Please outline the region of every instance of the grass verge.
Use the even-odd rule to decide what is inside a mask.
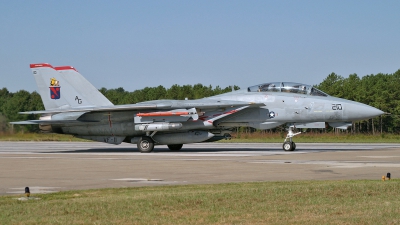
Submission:
[[[304,181],[282,182],[235,183],[227,184],[147,187],[133,188],[109,189],[61,192],[51,194],[35,195],[41,200],[17,201],[15,196],[6,196],[0,197],[0,224],[400,224],[400,218],[400,188],[400,180],[383,181],[357,180],[355,181]]]

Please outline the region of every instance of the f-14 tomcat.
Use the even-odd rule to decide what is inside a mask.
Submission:
[[[360,103],[330,96],[310,85],[288,82],[273,82],[256,85],[241,90],[196,100],[156,100],[124,105],[114,105],[104,96],[73,67],[69,66],[54,67],[46,63],[30,65],[40,95],[44,104],[45,110],[39,111],[21,112],[21,114],[41,114],[39,120],[18,121],[12,124],[38,124],[42,131],[73,135],[79,138],[114,144],[125,142],[136,144],[138,149],[142,152],[152,152],[155,145],[167,145],[170,150],[180,150],[185,143],[209,142],[216,141],[228,137],[233,128],[244,126],[259,129],[272,129],[285,123],[288,127],[288,134],[282,147],[286,151],[292,151],[297,147],[291,138],[298,133],[293,133],[293,128],[325,128],[326,123],[333,127],[346,129],[355,121],[375,117],[384,113],[379,109]]]

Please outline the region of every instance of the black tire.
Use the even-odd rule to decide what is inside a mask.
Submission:
[[[287,141],[283,143],[283,150],[288,151],[293,151],[293,147],[292,142],[288,141]]]
[[[137,146],[137,147],[141,153],[149,153],[153,151],[154,147],[154,142],[150,137],[144,136],[138,141]]]
[[[292,147],[293,151],[292,149],[293,152],[296,148],[296,146],[295,142],[292,142]]]
[[[171,145],[167,145],[170,150],[173,151],[177,151],[181,150],[181,149],[183,145],[184,144],[173,144]]]

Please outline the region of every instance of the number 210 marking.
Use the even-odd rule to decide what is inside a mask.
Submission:
[[[332,110],[342,110],[342,105],[340,104],[332,104]]]

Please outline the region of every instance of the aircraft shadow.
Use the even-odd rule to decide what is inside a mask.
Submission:
[[[272,151],[278,151],[283,150],[278,148],[276,149],[255,149],[249,148],[237,149],[229,148],[219,149],[201,148],[189,149],[191,148],[182,149],[178,151],[172,151],[167,148],[155,148],[153,152],[146,154],[167,153],[186,153],[209,152],[225,152],[227,151],[232,152],[255,151],[259,152]],[[43,153],[141,153],[135,148],[93,148],[89,149],[82,149],[66,151],[62,151],[40,152]],[[145,154],[147,153],[142,153]]]
[[[185,148],[178,151],[172,151],[167,148],[158,148],[156,147],[153,152],[149,153],[142,153],[145,154],[170,153],[172,154],[175,153],[207,153],[230,152],[240,152],[242,153],[247,151],[256,152],[275,152],[277,151],[286,152],[280,148],[270,148],[266,149],[252,148],[222,148],[218,149],[202,148]],[[80,149],[67,151],[59,150],[61,151],[41,152],[42,153],[141,153],[135,148],[91,148],[89,149]],[[321,152],[332,151],[361,151],[374,150],[372,149],[356,149],[348,148],[334,149],[330,148],[326,149],[305,149],[299,148],[293,152],[302,151],[300,152],[309,151]]]

